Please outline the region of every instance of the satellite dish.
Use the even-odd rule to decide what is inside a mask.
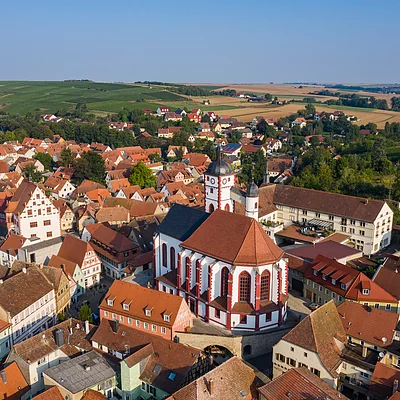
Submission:
[[[379,355],[380,358],[383,358],[384,357],[384,353],[382,352],[380,352]]]
[[[386,345],[387,339],[386,337],[382,337],[382,341],[384,345],[385,343]]]

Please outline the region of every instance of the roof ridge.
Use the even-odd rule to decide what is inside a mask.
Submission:
[[[233,263],[236,263],[238,256],[242,250],[244,244],[247,239],[249,232],[251,228],[251,222],[250,220],[250,224],[245,235],[241,244],[238,248],[238,250],[236,254],[233,259]],[[223,211],[218,209],[217,209],[216,211]],[[256,247],[255,245],[254,247]]]

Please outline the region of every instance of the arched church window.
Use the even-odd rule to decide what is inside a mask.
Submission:
[[[270,278],[270,274],[268,270],[265,270],[261,275],[261,287],[260,300],[262,301],[269,300],[269,292]]]
[[[167,245],[164,243],[162,246],[162,265],[163,267],[167,267]]]
[[[222,297],[226,297],[228,293],[228,284],[229,274],[229,270],[227,267],[223,267],[221,271],[221,295]]]
[[[240,273],[239,278],[239,301],[244,302],[250,303],[251,283],[251,277],[249,273],[245,271],[244,271]]]
[[[225,211],[230,212],[230,208],[229,204],[226,204],[225,207]]]
[[[170,250],[170,260],[171,270],[176,268],[176,262],[175,251],[174,247],[171,247]]]
[[[211,214],[214,210],[214,205],[211,203],[209,206],[209,211]]]

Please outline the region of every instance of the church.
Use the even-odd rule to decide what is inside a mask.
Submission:
[[[205,174],[205,211],[174,204],[158,228],[154,240],[154,276],[157,290],[184,297],[195,315],[210,323],[222,326],[229,330],[240,330],[257,331],[278,327],[285,321],[287,314],[288,286],[288,262],[283,257],[284,253],[265,232],[258,221],[258,187],[253,183],[248,187],[245,203],[245,216],[234,212],[235,201],[231,197],[236,177],[229,164],[222,159],[220,150],[217,159],[210,164]]]

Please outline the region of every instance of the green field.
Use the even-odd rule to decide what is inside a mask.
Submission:
[[[159,86],[151,89],[144,85],[136,85],[105,83],[85,82],[81,81],[73,82],[9,81],[0,81],[0,109],[11,114],[25,114],[29,112],[39,111],[45,113],[55,113],[59,109],[68,110],[77,103],[86,103],[89,109],[105,112],[117,112],[124,107],[129,109],[138,108],[149,108],[156,110],[158,106],[167,102],[190,103],[190,99],[171,92]],[[136,100],[145,100],[140,102]]]

